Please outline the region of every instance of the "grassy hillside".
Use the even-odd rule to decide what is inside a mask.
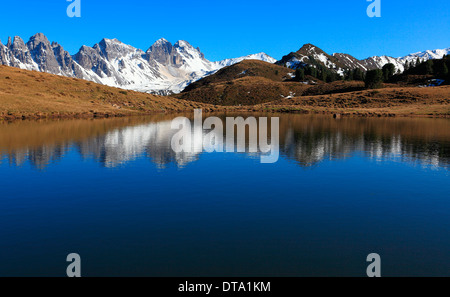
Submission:
[[[290,82],[294,71],[288,68],[261,61],[253,60],[246,60],[242,62],[222,69],[216,73],[200,80],[190,85],[180,94],[175,96],[178,98],[188,100],[227,106],[249,105],[258,104],[275,100],[285,97],[302,94],[307,87],[303,84]]]
[[[0,66],[0,119],[80,118],[106,117],[174,112],[190,112],[198,107],[205,112],[212,111],[272,111],[314,113],[334,113],[369,116],[392,115],[417,116],[433,116],[450,117],[450,86],[428,88],[410,87],[402,87],[397,84],[386,84],[384,89],[372,90],[364,90],[363,82],[347,81],[337,81],[329,84],[309,78],[311,85],[292,81],[287,68],[258,61],[248,61],[228,68],[199,82],[190,90],[177,95],[178,98],[158,96],[109,87],[82,80]],[[239,76],[244,70],[254,75]]]
[[[54,118],[77,117],[101,117],[131,115],[153,113],[184,111],[192,110],[194,108],[213,109],[211,105],[186,101],[168,97],[158,96],[110,87],[83,80],[24,70],[0,65],[0,118],[12,119],[17,118],[40,118],[47,117]]]
[[[300,96],[307,87],[298,83],[288,82],[278,82],[262,77],[245,77],[225,82],[211,83],[211,84],[177,95],[178,98],[201,102],[206,102],[219,105],[229,106],[250,105],[273,101],[285,97],[293,96],[297,94]]]
[[[183,92],[188,92],[195,89],[215,83],[227,82],[246,77],[260,77],[268,79],[275,82],[280,82],[289,80],[294,73],[294,70],[285,67],[272,64],[267,62],[256,60],[246,60],[228,67],[223,68],[214,74],[215,75],[208,76],[198,81],[193,83],[186,88]]]
[[[307,96],[279,100],[251,107],[255,110],[312,113],[337,113],[345,115],[370,116],[417,116],[450,117],[450,86],[443,86],[441,87],[426,88],[410,87],[396,87],[374,90],[366,90],[351,92],[343,94],[342,93],[325,95]]]
[[[325,83],[320,80],[310,76],[305,76],[304,81],[297,81],[293,79],[294,71],[283,66],[276,65],[260,61],[248,60],[225,68],[188,86],[182,93],[175,96],[181,99],[227,106],[246,105],[254,105],[297,96],[308,96],[356,91],[364,89],[364,82],[344,81],[341,80],[330,83]]]

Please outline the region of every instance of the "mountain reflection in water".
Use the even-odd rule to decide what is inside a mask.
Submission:
[[[402,118],[345,118],[337,120],[329,116],[291,115],[279,115],[280,157],[276,164],[262,164],[259,153],[207,153],[177,154],[171,148],[171,138],[176,131],[170,128],[174,115],[109,119],[30,122],[26,121],[0,124],[0,179],[3,183],[0,204],[0,276],[66,276],[67,254],[77,252],[82,258],[82,276],[229,276],[366,276],[367,254],[378,253],[382,258],[382,276],[450,276],[450,210],[449,191],[450,121],[446,119]],[[279,116],[275,114],[253,114],[252,116]],[[193,141],[193,146],[198,149],[202,141]]]
[[[172,163],[181,168],[192,162],[197,161],[203,153],[175,153],[171,148],[171,138],[177,131],[171,129],[171,121],[176,115],[157,115],[159,116],[112,119],[28,122],[3,123],[0,127],[0,160],[13,166],[22,166],[28,162],[37,169],[43,169],[65,157],[68,151],[75,149],[83,159],[92,158],[105,167],[111,168],[130,163],[141,157],[147,157],[161,169]],[[390,159],[427,166],[448,168],[450,152],[450,119],[404,118],[346,118],[337,120],[327,116],[254,114],[248,116],[280,116],[280,156],[296,162],[299,166],[306,167],[316,165],[324,160],[348,158],[355,153],[362,153],[364,157],[379,160]],[[201,143],[194,143],[193,146],[201,146]],[[226,115],[218,115],[224,119]],[[243,116],[247,115],[227,115],[231,116]]]

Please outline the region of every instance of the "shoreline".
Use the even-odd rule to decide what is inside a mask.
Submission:
[[[256,108],[251,106],[245,107],[233,107],[226,106],[218,108],[199,108],[205,113],[269,113],[292,114],[317,115],[328,115],[335,118],[348,117],[378,117],[389,118],[393,117],[416,118],[450,118],[450,114],[435,113],[429,114],[416,114],[392,110],[375,111],[368,109],[352,110],[354,109],[318,109],[314,106],[303,108],[275,107],[271,108]],[[177,110],[159,111],[139,112],[119,113],[97,112],[83,112],[77,113],[73,112],[61,113],[46,113],[40,112],[34,113],[0,114],[0,122],[9,122],[27,120],[54,120],[93,119],[101,119],[146,116],[165,115],[189,113],[195,112],[193,108],[186,110]]]

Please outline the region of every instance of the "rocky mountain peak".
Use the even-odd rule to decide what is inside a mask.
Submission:
[[[348,54],[342,53],[334,53],[333,56],[335,58],[339,61],[340,64],[344,66],[344,68],[353,70],[357,68],[363,71],[367,71],[368,67],[367,63],[363,62]]]
[[[162,52],[169,54],[173,51],[172,50],[173,47],[171,43],[165,39],[163,38],[158,39],[153,45],[150,46],[146,53],[149,53],[157,51]]]
[[[27,46],[31,52],[40,46],[44,48],[44,50],[52,48],[51,47],[51,45],[49,41],[46,36],[41,33],[39,33],[29,38],[31,39],[27,42]]]
[[[163,65],[176,65],[181,62],[181,58],[174,48],[174,47],[170,42],[163,38],[161,38],[154,43],[146,52],[146,57],[148,61],[155,61]]]
[[[27,44],[26,44],[30,52],[31,56],[33,60],[38,66],[41,71],[53,73],[59,73],[59,63],[58,63],[54,53],[53,48],[45,35],[41,33],[37,33],[28,40]]]
[[[12,50],[26,50],[26,47],[24,42],[23,39],[18,36],[15,36],[12,45]]]
[[[302,49],[304,50],[313,49],[311,48],[315,48],[317,47],[310,43],[306,43],[308,44],[304,44],[300,49],[301,51]]]
[[[303,45],[297,52],[292,52],[281,59],[277,64],[282,65],[295,69],[299,68],[303,68],[309,65],[316,67],[320,65],[324,66],[330,69],[333,69],[338,72],[341,72],[343,65],[334,57],[327,54],[323,50],[312,44],[308,43]]]
[[[38,33],[36,34],[31,37],[30,38],[29,43],[32,42],[38,43],[43,42],[48,42],[48,40],[46,36],[42,33]]]
[[[105,59],[111,60],[123,57],[127,55],[132,54],[137,52],[141,52],[141,51],[129,45],[123,43],[117,39],[109,39],[103,38],[98,44],[94,45],[94,49],[98,50],[100,54],[107,58]]]
[[[157,40],[153,45],[155,46],[159,45],[163,45],[170,44],[171,46],[171,43],[164,38],[161,38]]]
[[[88,46],[84,45],[82,45],[79,50],[78,53],[90,52],[88,51],[92,50],[92,48]]]
[[[205,60],[206,62],[204,54],[201,52],[199,47],[195,48],[188,42],[183,40],[178,40],[174,45],[178,52],[189,59],[196,59]]]
[[[19,37],[15,36],[13,40],[12,44],[10,44],[10,41],[7,43],[11,45],[8,48],[10,51],[12,61],[13,59],[12,63],[16,68],[21,63],[23,64],[30,65],[29,68],[33,70],[35,70],[36,69],[35,64],[29,51],[23,40]]]
[[[306,56],[317,54],[325,54],[325,52],[323,50],[312,44],[309,43],[304,45],[296,52],[299,54],[308,55]]]
[[[116,38],[111,39],[107,38],[103,38],[101,41],[101,43],[109,43],[124,44]]]

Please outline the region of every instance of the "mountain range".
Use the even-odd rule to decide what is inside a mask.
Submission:
[[[173,44],[162,38],[157,41],[145,52],[141,50],[125,44],[116,39],[103,39],[92,47],[82,46],[75,55],[71,55],[57,42],[50,43],[45,34],[39,33],[30,38],[26,44],[18,35],[13,40],[9,38],[6,45],[0,44],[0,64],[24,69],[44,72],[83,79],[110,86],[139,91],[166,95],[167,94],[180,92],[189,84],[222,68],[239,62],[246,59],[257,59],[272,63],[276,60],[263,53],[256,54],[243,57],[215,62],[208,61],[199,48],[195,48],[186,41],[179,41]]]
[[[422,62],[432,59],[441,59],[446,55],[450,54],[450,48],[433,50],[428,50],[407,55],[407,56],[396,58],[388,56],[373,56],[363,60],[359,60],[351,55],[344,53],[335,53],[331,55],[328,54],[319,48],[311,44],[306,44],[297,51],[284,56],[281,60],[275,63],[294,69],[311,65],[322,65],[342,75],[344,71],[349,69],[352,70],[358,68],[363,71],[366,71],[376,69],[380,69],[386,64],[391,63],[395,66],[397,71],[404,72],[406,63],[415,66],[418,58]]]
[[[57,42],[50,42],[44,34],[38,33],[30,38],[26,44],[18,35],[13,39],[9,38],[6,45],[0,44],[0,65],[4,65],[65,76],[83,79],[110,86],[126,89],[164,95],[181,92],[186,86],[223,68],[247,60],[259,60],[270,63],[275,63],[295,69],[307,65],[314,65],[321,64],[342,74],[346,69],[359,68],[364,71],[381,67],[388,63],[393,63],[399,71],[404,71],[406,61],[414,63],[419,58],[423,61],[430,59],[438,59],[450,53],[450,49],[426,51],[399,58],[394,58],[386,56],[376,56],[363,60],[359,60],[348,54],[337,53],[330,55],[311,44],[306,44],[299,50],[286,55],[279,61],[264,53],[260,53],[237,58],[214,62],[207,60],[199,48],[194,47],[186,41],[181,40],[173,44],[162,38],[157,41],[145,51],[123,43],[116,39],[104,39],[91,47],[83,45],[76,54],[71,55]]]

